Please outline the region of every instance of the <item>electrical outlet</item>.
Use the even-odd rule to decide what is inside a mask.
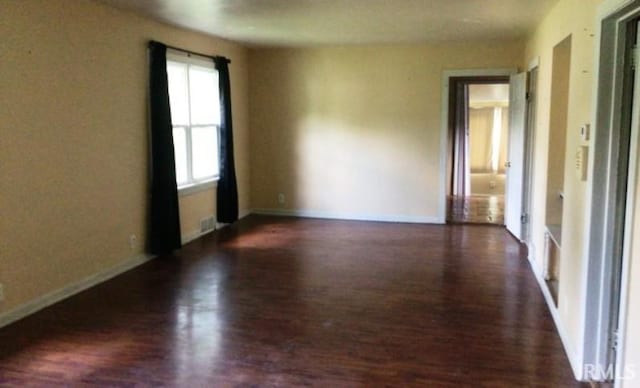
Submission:
[[[133,250],[137,247],[138,240],[136,235],[135,234],[131,234],[129,237],[129,241],[130,249]]]
[[[282,205],[283,204],[285,204],[286,200],[285,195],[283,193],[279,193],[278,196],[278,203]]]
[[[0,283],[0,302],[2,302],[4,300],[5,296],[4,291],[4,287],[2,283]]]

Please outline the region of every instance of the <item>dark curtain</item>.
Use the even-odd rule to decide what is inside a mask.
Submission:
[[[166,254],[181,247],[181,236],[178,198],[175,167],[175,161],[166,63],[166,46],[157,42],[151,42],[149,46],[150,64],[150,136],[151,140],[150,149],[150,178],[151,194],[149,237],[149,251],[154,254]]]
[[[229,59],[222,57],[215,57],[214,62],[219,74],[220,104],[221,113],[220,136],[220,173],[219,180],[217,184],[217,221],[223,223],[234,223],[238,218],[238,195],[234,161],[233,142],[233,133],[229,68]]]
[[[455,88],[456,95],[454,134],[453,184],[452,193],[455,196],[466,196],[470,195],[470,169],[469,146],[468,110],[469,102],[468,84],[461,82],[457,82]]]

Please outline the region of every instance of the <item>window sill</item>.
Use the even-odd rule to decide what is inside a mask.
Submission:
[[[178,188],[178,193],[179,197],[188,196],[200,192],[208,190],[212,188],[216,188],[217,186],[218,178],[216,178],[211,180],[188,185],[182,186]]]

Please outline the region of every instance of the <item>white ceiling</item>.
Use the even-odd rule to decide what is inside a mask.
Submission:
[[[528,34],[558,0],[98,0],[103,3],[126,9],[178,26],[252,45],[295,46],[334,44],[406,43],[506,39],[518,39]]]

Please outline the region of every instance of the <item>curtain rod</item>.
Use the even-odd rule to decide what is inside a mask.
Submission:
[[[190,55],[195,55],[213,59],[223,59],[227,61],[227,63],[231,63],[231,60],[223,56],[217,56],[206,54],[201,53],[173,46],[162,43],[157,41],[151,40],[148,45],[155,44],[160,44],[165,46],[166,48],[179,51],[186,53]]]

